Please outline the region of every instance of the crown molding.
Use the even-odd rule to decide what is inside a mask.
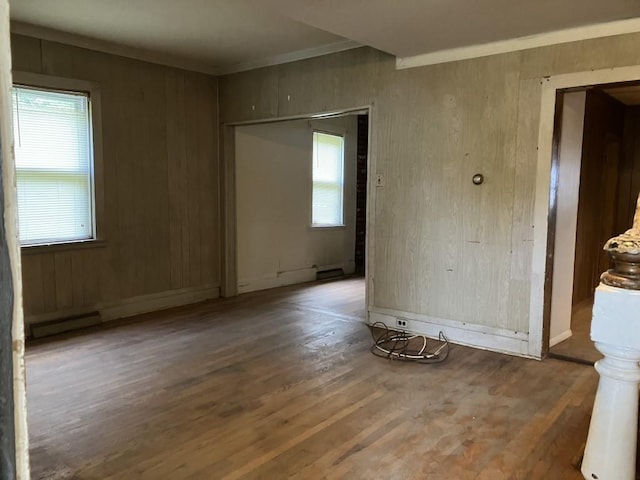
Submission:
[[[107,41],[100,40],[35,25],[11,21],[11,33],[33,37],[48,41],[55,42],[138,60],[212,75],[218,75],[219,71],[217,68],[205,63],[182,58],[174,55],[127,46]]]
[[[208,64],[187,59],[173,55],[127,46],[112,42],[100,40],[21,22],[11,21],[11,33],[37,38],[48,41],[55,42],[143,61],[216,76],[234,73],[306,59],[361,47],[362,45],[351,40],[347,40],[317,47],[276,55],[253,61],[244,62],[220,68]]]
[[[589,25],[500,41],[437,51],[408,57],[397,57],[396,62],[396,69],[403,69],[451,62],[535,48],[577,41],[617,35],[640,32],[640,18],[633,18],[624,20]]]
[[[346,40],[317,47],[280,54],[253,61],[244,62],[220,68],[220,74],[225,75],[266,67],[293,62],[344,51],[362,47],[363,45],[357,42],[350,40]]]

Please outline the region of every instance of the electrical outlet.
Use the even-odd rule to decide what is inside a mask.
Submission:
[[[396,321],[396,326],[399,327],[403,328],[407,328],[408,324],[407,320],[397,318]]]

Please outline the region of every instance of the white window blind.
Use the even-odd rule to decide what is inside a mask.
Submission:
[[[24,245],[76,241],[94,238],[93,209],[92,150],[89,95],[82,93],[53,91],[17,86],[13,90],[13,126],[16,168],[20,242]]]
[[[344,146],[343,136],[314,131],[313,136],[313,183],[312,206],[312,225],[317,226],[334,226],[343,224]]]

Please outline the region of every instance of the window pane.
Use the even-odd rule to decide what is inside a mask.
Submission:
[[[17,177],[20,239],[24,243],[42,243],[63,240],[75,240],[91,238],[91,229],[90,206],[88,202],[90,189],[87,176],[73,174],[64,176],[57,174],[34,172],[18,172]]]
[[[42,243],[88,239],[93,237],[92,206],[92,150],[88,95],[83,94],[40,90],[16,86],[13,91],[13,124],[18,194],[18,209],[21,244]]]
[[[342,136],[318,132],[314,132],[313,137],[313,188],[312,211],[312,225],[343,225],[343,183],[344,141]]]

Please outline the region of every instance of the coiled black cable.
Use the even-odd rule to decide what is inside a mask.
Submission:
[[[449,344],[448,340],[442,331],[439,332],[439,345],[434,351],[430,352],[427,348],[428,340],[426,336],[410,334],[403,332],[390,330],[388,326],[382,322],[376,322],[370,326],[372,336],[374,343],[371,348],[371,352],[375,355],[380,357],[397,360],[428,364],[442,362],[448,358],[449,352]],[[422,344],[421,348],[412,347],[412,341],[417,339],[422,340]],[[375,330],[377,329],[382,330],[381,334],[376,337]]]

